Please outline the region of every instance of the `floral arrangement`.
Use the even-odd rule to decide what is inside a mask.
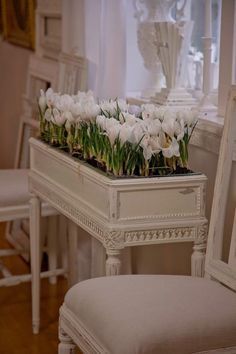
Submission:
[[[128,105],[124,100],[119,99],[96,102],[92,92],[80,92],[76,95],[71,95],[55,93],[50,87],[46,92],[42,91],[38,102],[40,117],[40,133],[42,140],[59,147],[107,172],[116,176],[153,176],[181,172],[188,172],[188,144],[197,121],[197,111],[189,109],[174,110],[170,108],[161,107],[151,104],[145,104],[140,107]]]

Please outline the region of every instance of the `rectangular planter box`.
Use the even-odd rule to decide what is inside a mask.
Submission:
[[[192,241],[201,240],[205,242],[206,238],[205,198],[206,176],[202,174],[179,175],[166,177],[128,178],[111,178],[93,167],[39,140],[31,138],[30,142],[31,156],[30,189],[42,198],[69,217],[103,243],[105,247],[123,248],[128,245],[135,245],[165,242]]]

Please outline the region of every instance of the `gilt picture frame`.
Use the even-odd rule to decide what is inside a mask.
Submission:
[[[3,32],[3,25],[2,10],[2,4],[0,0],[0,36],[2,36]]]
[[[22,1],[14,0],[1,0],[2,9],[3,31],[3,35],[5,40],[13,44],[25,47],[33,50],[35,46],[35,0],[20,0]]]

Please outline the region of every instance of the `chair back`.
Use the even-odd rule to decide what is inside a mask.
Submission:
[[[62,93],[70,94],[71,95],[75,94],[79,91],[77,90],[84,91],[87,89],[87,62],[85,58],[77,56],[78,55],[64,53],[62,52],[59,57],[59,79],[58,86],[57,90]]]
[[[87,72],[86,59],[73,54],[60,53],[59,62],[54,61],[44,58],[39,57],[34,54],[31,55],[29,61],[29,66],[27,78],[26,92],[23,98],[23,113],[20,119],[17,146],[17,150],[15,160],[15,168],[29,168],[29,147],[28,142],[29,138],[37,136],[39,128],[37,98],[41,89],[45,90],[51,86],[54,90],[62,93],[73,94],[77,93],[78,89],[82,91],[86,89],[86,74]]]
[[[234,148],[236,144],[236,86],[232,86],[228,98],[226,113],[223,131],[220,148],[219,157],[216,176],[214,192],[209,230],[207,247],[205,272],[232,289],[236,290],[236,209],[234,204],[234,218],[230,246],[229,255],[223,260],[224,232],[225,226],[225,220],[229,190],[233,159],[235,155]],[[233,183],[234,188],[236,183]]]
[[[38,107],[37,100],[41,88],[45,91],[50,87],[55,91],[59,91],[63,93],[74,94],[79,90],[85,90],[87,85],[86,78],[87,68],[85,59],[72,54],[61,53],[59,57],[59,61],[52,60],[32,54],[29,59],[28,71],[27,76],[26,91],[23,97],[23,111],[20,118],[14,168],[29,168],[30,153],[28,141],[30,137],[37,137],[39,132]],[[29,240],[28,234],[29,230],[28,219],[24,220],[19,219],[8,223],[6,230],[6,237],[10,243],[17,247],[29,248],[28,244]],[[27,252],[24,257],[28,262],[29,256]]]

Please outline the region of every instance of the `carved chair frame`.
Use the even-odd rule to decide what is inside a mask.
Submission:
[[[77,89],[86,90],[87,78],[87,63],[85,59],[72,54],[61,53],[59,56],[59,62],[40,57],[34,54],[30,56],[28,74],[26,88],[26,92],[23,98],[23,113],[20,119],[15,160],[14,168],[29,168],[29,151],[28,140],[31,136],[35,136],[39,128],[39,123],[37,117],[38,108],[36,99],[39,94],[40,88],[47,89],[49,86],[56,90],[70,94],[75,94]],[[6,238],[16,249],[24,249],[27,251],[22,254],[25,260],[29,262],[29,239],[28,234],[29,224],[28,220],[23,220],[19,219],[7,223],[6,232]]]
[[[236,207],[232,232],[228,263],[222,261],[222,251],[224,232],[224,227],[227,201],[232,165],[234,151],[233,150],[236,139],[236,85],[232,86],[232,87],[229,95],[225,120],[225,125],[222,137],[216,177],[213,202],[211,214],[211,220],[209,229],[208,242],[206,257],[206,263],[205,267],[206,273],[217,279],[219,281],[233,289],[236,290]]]
[[[29,168],[29,150],[28,139],[32,136],[36,136],[39,129],[39,123],[37,117],[37,100],[36,98],[39,94],[39,88],[47,89],[49,86],[56,89],[58,80],[58,63],[32,54],[29,59],[29,64],[26,87],[26,91],[22,98],[23,104],[23,112],[20,118],[18,133],[17,144],[15,159],[14,168]],[[6,228],[6,240],[18,250],[24,249],[26,251],[21,254],[26,261],[29,261],[29,239],[28,234],[29,224],[28,220],[22,219],[18,219],[13,221],[8,222]]]

